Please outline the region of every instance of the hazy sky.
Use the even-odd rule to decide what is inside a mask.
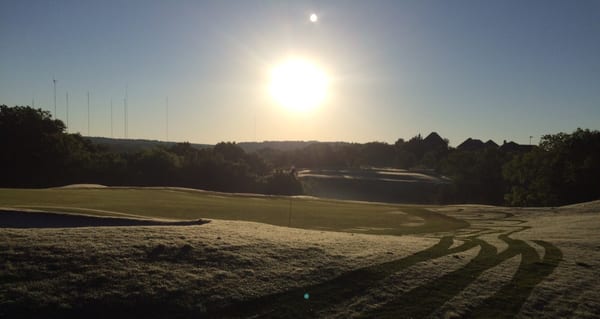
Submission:
[[[531,134],[536,144],[539,135],[583,128],[600,129],[600,0],[432,1],[122,1],[55,1],[1,0],[0,5],[0,104],[27,105],[54,110],[52,78],[57,80],[57,117],[66,121],[65,93],[70,93],[69,130],[87,135],[87,91],[91,97],[91,136],[111,136],[109,101],[113,100],[114,137],[123,137],[123,99],[128,88],[129,138],[166,139],[165,107],[169,99],[169,140],[205,143],[260,140],[387,141],[436,131],[456,145],[468,137],[528,143]],[[267,90],[271,68],[291,56],[308,58],[323,68],[331,80],[325,103],[309,113],[292,112],[275,103]],[[308,21],[313,11],[320,17],[317,24]]]

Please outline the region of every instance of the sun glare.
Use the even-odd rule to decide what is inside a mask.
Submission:
[[[298,111],[310,111],[322,103],[326,97],[328,82],[327,76],[324,71],[312,63],[308,61],[300,59],[293,59],[285,62],[279,65],[272,70],[271,77],[270,92],[273,98],[281,105],[291,110]]]

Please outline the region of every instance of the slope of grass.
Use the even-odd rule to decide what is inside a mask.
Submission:
[[[195,219],[204,218],[251,221],[280,226],[289,226],[299,228],[379,234],[389,234],[396,235],[447,231],[468,226],[466,222],[429,211],[421,207],[386,204],[377,204],[293,197],[236,195],[179,189],[127,188],[91,188],[89,189],[0,189],[0,207],[15,207],[43,209],[53,211],[107,215],[124,214],[175,219]]]

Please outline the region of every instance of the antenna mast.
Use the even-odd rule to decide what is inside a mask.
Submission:
[[[66,117],[67,129],[69,126],[69,95],[67,91],[66,93]]]
[[[126,121],[127,117],[126,102],[126,98],[123,99],[124,113],[124,137],[127,138],[127,119]]]
[[[110,120],[111,134],[111,138],[113,138],[113,103],[112,98],[111,96],[110,103]]]
[[[124,119],[125,125],[124,123],[125,131],[125,138],[129,137],[128,136],[128,84],[126,87],[124,103]]]
[[[168,138],[169,122],[168,118],[169,114],[169,100],[167,95],[166,100],[166,141],[168,141]]]
[[[88,110],[87,115],[88,132],[88,136],[90,136],[90,94],[88,90],[87,95],[87,112]]]
[[[56,94],[56,84],[57,80],[56,80],[53,75],[53,82],[54,100],[54,114],[53,114],[56,119],[57,117],[57,111]]]

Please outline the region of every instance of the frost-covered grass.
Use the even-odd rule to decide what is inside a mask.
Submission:
[[[600,312],[600,234],[600,202],[568,207],[527,209],[471,205],[438,207],[406,206],[293,198],[292,228],[278,218],[287,217],[290,198],[222,194],[176,189],[92,189],[55,190],[0,190],[0,207],[24,207],[122,217],[127,214],[176,219],[212,218],[209,223],[200,225],[168,226],[155,221],[152,226],[139,226],[133,221],[124,227],[26,228],[0,228],[0,317],[175,318],[422,318],[514,318],[596,318]]]
[[[292,229],[248,222],[215,221],[199,226],[89,227],[83,228],[31,229],[0,229],[0,317],[24,316],[79,317],[107,317],[127,313],[134,317],[197,317],[208,312],[213,316],[219,317],[219,309],[240,301],[319,283],[356,269],[405,257],[433,245],[437,240],[404,236],[380,236]]]

